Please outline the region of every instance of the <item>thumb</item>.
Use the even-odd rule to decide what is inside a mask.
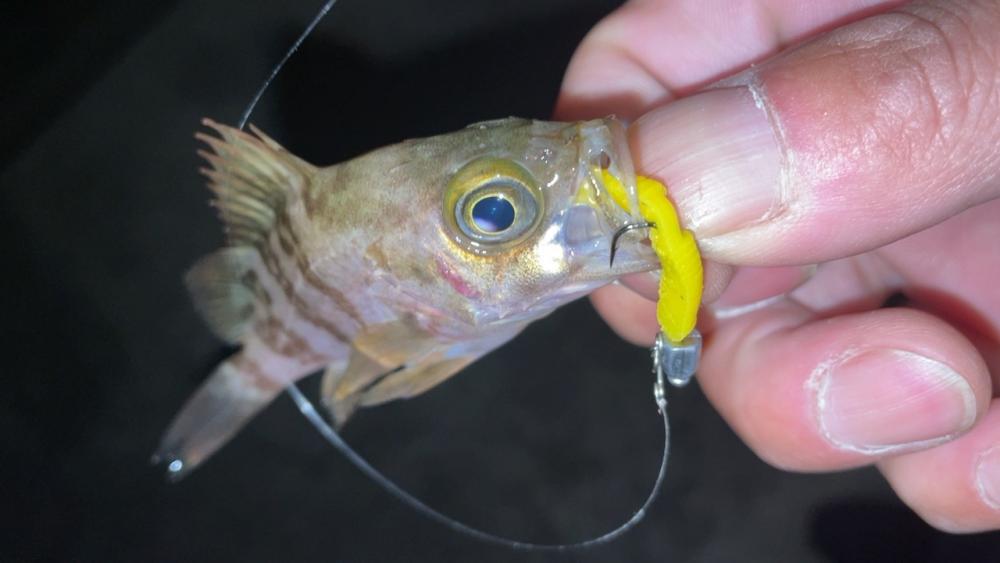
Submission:
[[[629,132],[637,169],[666,182],[689,227],[694,230],[707,257],[720,262],[756,265],[802,264],[830,260],[870,250],[924,229],[974,205],[1000,195],[1000,69],[995,61],[1000,60],[1000,2],[970,2],[945,4],[915,3],[900,11],[883,14],[845,26],[723,82],[715,88],[656,109],[633,123]]]

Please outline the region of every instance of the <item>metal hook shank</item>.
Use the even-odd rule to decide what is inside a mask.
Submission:
[[[615,232],[612,238],[610,252],[609,267],[613,267],[613,264],[617,249],[618,242],[621,237],[631,231],[644,228],[655,228],[655,224],[648,222],[644,222],[642,223],[638,223],[626,224]]]

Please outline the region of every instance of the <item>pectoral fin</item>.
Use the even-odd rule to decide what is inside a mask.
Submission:
[[[191,295],[196,308],[216,335],[228,343],[235,344],[240,341],[252,320],[256,304],[252,274],[252,266],[255,250],[245,247],[231,247],[222,249],[199,260],[185,276],[185,283]]]
[[[406,365],[424,358],[439,346],[438,339],[418,326],[413,318],[405,318],[399,321],[370,326],[361,331],[353,342],[353,348],[346,369],[335,365],[327,369],[321,385],[321,391],[325,403],[331,411],[338,426],[345,422],[359,405],[365,392],[380,383],[381,379],[405,369]]]
[[[439,345],[439,340],[432,334],[418,325],[415,319],[411,317],[404,317],[398,321],[370,326],[361,331],[353,342],[354,348],[383,366],[394,368],[405,363],[409,360],[427,353]]]
[[[370,386],[386,373],[390,372],[393,368],[384,366],[370,358],[355,348],[352,352],[346,368],[341,365],[328,367],[324,373],[321,384],[321,394],[324,403],[330,411],[337,427],[341,427],[353,413],[357,406],[361,390]]]
[[[484,335],[477,339],[458,341],[447,341],[421,328],[412,318],[394,323],[388,323],[368,328],[356,339],[347,369],[329,368],[323,378],[322,391],[324,401],[331,410],[337,424],[343,424],[356,408],[376,405],[393,400],[414,397],[441,383],[485,354],[511,339],[522,329],[524,325],[510,325],[506,330]]]
[[[447,358],[438,352],[429,354],[412,365],[403,365],[387,370],[356,351],[352,359],[353,368],[342,370],[335,368],[328,369],[324,376],[322,384],[322,396],[338,427],[342,426],[357,408],[373,406],[397,399],[409,398],[420,394],[439,384],[475,360],[475,356]]]
[[[413,397],[422,393],[439,384],[453,375],[476,359],[471,356],[448,358],[442,358],[440,354],[434,354],[419,363],[388,374],[380,379],[373,385],[362,392],[358,400],[358,404],[363,407],[369,407],[393,400]]]

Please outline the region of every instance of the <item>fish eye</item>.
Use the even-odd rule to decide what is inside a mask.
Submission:
[[[459,197],[454,208],[455,222],[462,234],[472,241],[486,245],[492,245],[519,240],[535,224],[538,217],[538,202],[531,190],[525,184],[510,177],[499,177],[488,180],[477,186],[473,186],[468,192]]]
[[[471,213],[474,225],[481,231],[491,233],[497,233],[507,230],[514,222],[516,214],[514,207],[507,199],[499,195],[490,195],[480,199],[473,204]]]
[[[507,159],[483,158],[471,162],[460,169],[452,178],[446,191],[445,206],[446,221],[461,240],[477,251],[486,251],[492,248],[504,248],[523,239],[540,223],[542,204],[541,191],[530,173],[516,162]]]

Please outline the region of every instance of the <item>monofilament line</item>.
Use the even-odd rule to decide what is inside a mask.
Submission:
[[[557,544],[541,544],[510,539],[469,526],[434,509],[404,490],[373,467],[361,456],[349,446],[319,413],[311,402],[294,383],[288,387],[287,391],[303,415],[335,449],[340,452],[363,473],[390,494],[419,513],[455,531],[486,543],[525,551],[566,551],[591,547],[610,542],[622,535],[637,525],[658,495],[665,477],[669,453],[669,422],[666,409],[666,402],[661,393],[656,396],[664,427],[664,441],[659,471],[648,496],[638,510],[627,520],[609,532],[580,542]],[[278,63],[256,93],[240,118],[238,128],[243,130],[259,101],[291,57],[335,4],[337,0],[328,0]]]
[[[588,548],[607,543],[621,536],[640,522],[659,493],[666,473],[669,450],[669,424],[665,401],[659,406],[664,428],[663,451],[657,477],[646,499],[640,507],[629,519],[610,531],[589,539],[573,543],[550,544],[534,543],[507,538],[469,526],[432,508],[403,489],[372,466],[345,442],[323,417],[318,413],[313,404],[293,383],[286,389],[301,412],[330,444],[339,451],[362,472],[390,494],[419,513],[455,531],[486,543],[526,551],[565,551]]]
[[[264,94],[269,88],[272,82],[280,72],[291,57],[299,48],[306,38],[312,33],[314,29],[327,14],[337,2],[337,0],[329,0],[323,4],[320,10],[274,68],[255,94],[239,120],[238,129],[243,130],[256,106]]]

